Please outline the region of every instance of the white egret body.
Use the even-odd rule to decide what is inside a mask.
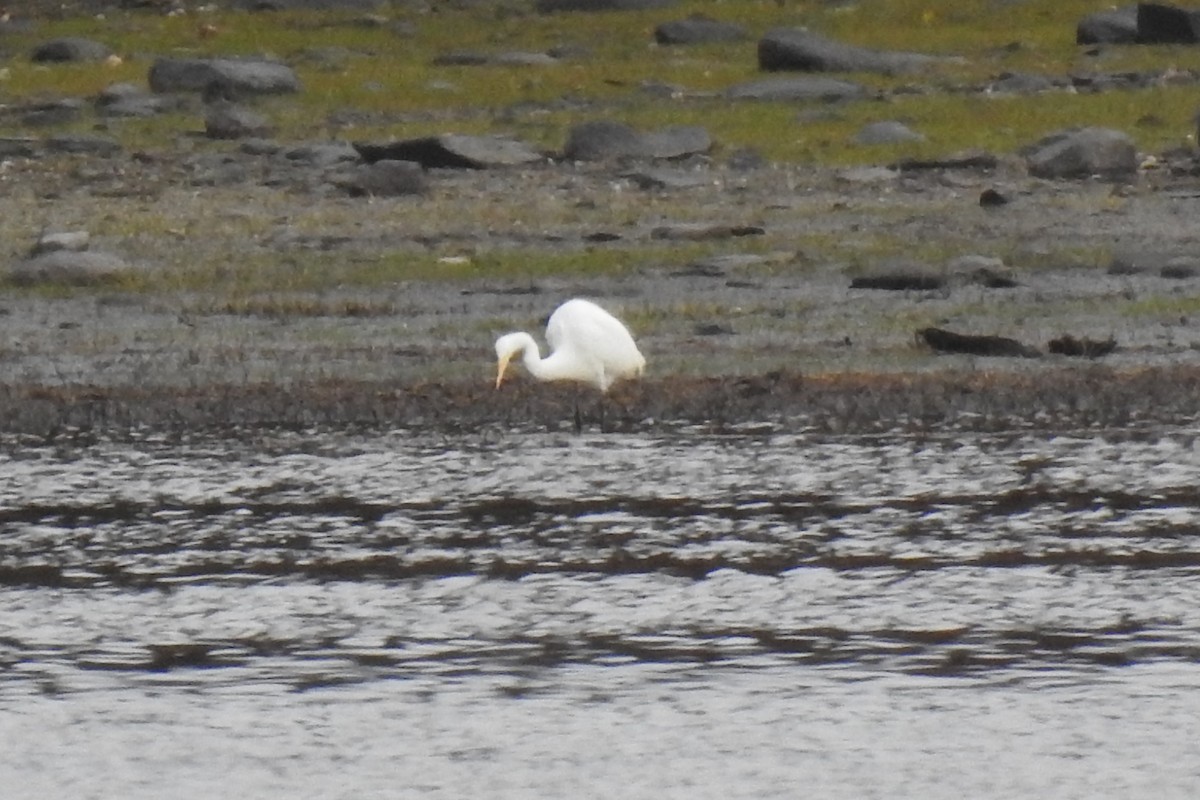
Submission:
[[[618,379],[640,376],[645,368],[645,360],[626,327],[617,319],[594,303],[580,299],[573,299],[564,303],[553,312],[547,323],[546,338],[552,353],[543,360],[537,344],[531,335],[525,332],[510,333],[498,338],[495,347],[498,359],[497,388],[501,385],[508,364],[515,355],[521,354],[523,364],[530,374],[540,381],[573,381],[591,384],[604,393]]]

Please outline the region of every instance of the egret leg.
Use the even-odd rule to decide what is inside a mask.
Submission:
[[[579,403],[578,392],[574,396],[573,406],[574,414],[574,428],[576,435],[582,434],[582,418]]]

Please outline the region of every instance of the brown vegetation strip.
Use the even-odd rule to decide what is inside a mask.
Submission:
[[[745,425],[768,424],[778,428],[836,433],[957,430],[1009,430],[1027,428],[1122,427],[1193,420],[1200,411],[1200,366],[1176,366],[1124,369],[1088,364],[1075,367],[1014,371],[948,371],[932,373],[804,375],[785,371],[745,377],[664,377],[620,385],[603,401],[605,425],[612,430],[638,431],[694,424],[719,432]],[[218,435],[250,427],[303,429],[329,427],[408,428],[450,433],[500,429],[568,429],[577,397],[587,425],[599,426],[601,400],[591,389],[516,380],[497,391],[485,383],[463,381],[403,383],[320,381],[291,384],[229,384],[187,388],[0,385],[0,432],[46,438],[148,432]]]

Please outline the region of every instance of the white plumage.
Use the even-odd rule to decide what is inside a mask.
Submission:
[[[531,335],[525,332],[510,333],[498,338],[495,347],[498,360],[497,389],[501,384],[510,360],[519,353],[526,369],[537,379],[543,381],[575,381],[590,384],[605,392],[618,379],[640,376],[644,372],[645,361],[628,330],[619,320],[592,302],[581,299],[572,299],[559,306],[548,319],[546,339],[551,349],[550,355],[543,360],[537,344]]]

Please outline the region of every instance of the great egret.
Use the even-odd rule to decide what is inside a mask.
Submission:
[[[645,360],[626,327],[616,318],[592,302],[581,299],[572,299],[559,306],[551,315],[547,323],[546,338],[553,352],[545,359],[541,358],[539,347],[531,335],[525,332],[509,333],[498,338],[495,345],[498,362],[496,388],[500,387],[510,360],[520,352],[525,369],[535,378],[542,381],[575,381],[593,385],[604,394],[617,379],[640,376],[645,368]]]

